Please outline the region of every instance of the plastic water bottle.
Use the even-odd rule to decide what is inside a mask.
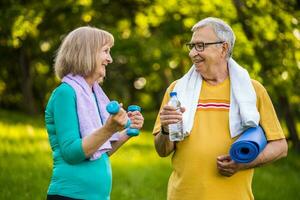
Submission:
[[[170,141],[182,141],[184,139],[183,128],[183,124],[182,120],[176,123],[168,125],[169,131],[169,135]],[[168,105],[175,107],[177,112],[181,112],[180,110],[181,104],[177,97],[177,92],[171,92],[170,95],[170,99],[168,103]]]

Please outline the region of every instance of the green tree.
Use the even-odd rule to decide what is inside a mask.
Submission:
[[[256,3],[256,1],[248,1],[245,3],[239,0],[233,0],[234,4],[238,12],[238,18],[242,25],[244,31],[247,36],[248,40],[252,42],[255,56],[258,61],[261,68],[259,74],[264,84],[269,90],[271,94],[276,100],[275,102],[282,118],[285,122],[294,146],[300,152],[300,143],[296,126],[296,115],[299,103],[299,98],[300,92],[296,89],[298,84],[296,80],[299,76],[299,61],[300,57],[299,50],[299,42],[300,38],[298,21],[299,17],[299,2],[295,1],[284,2],[275,0]]]
[[[115,37],[115,45],[112,50],[114,62],[107,68],[108,76],[103,86],[109,97],[123,102],[126,106],[132,103],[140,104],[145,111],[157,111],[164,92],[169,84],[183,75],[192,64],[188,56],[188,52],[184,44],[190,40],[192,26],[201,19],[210,16],[222,18],[232,26],[237,38],[233,57],[250,72],[251,76],[264,84],[270,94],[281,119],[285,123],[294,147],[299,149],[299,140],[296,125],[300,115],[299,77],[300,61],[299,1],[293,0],[259,0],[214,0],[210,1],[198,0],[133,0],[119,1],[101,0],[97,1],[87,0],[74,0],[60,1],[56,0],[28,1],[20,1],[8,0],[0,2],[0,104],[1,108],[22,110],[28,113],[42,112],[52,89],[60,83],[53,75],[53,60],[55,53],[65,34],[77,27],[85,25],[95,26],[112,32]]]

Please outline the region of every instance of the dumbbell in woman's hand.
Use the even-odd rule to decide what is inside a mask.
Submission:
[[[111,101],[106,107],[106,109],[109,113],[113,115],[118,113],[120,109],[120,106],[118,102],[116,101]],[[129,128],[127,129],[127,135],[130,136],[135,136],[139,135],[139,129],[131,128],[128,127],[130,127],[131,123],[130,119],[128,119],[127,124],[126,123],[125,128]],[[132,105],[128,107],[128,111],[132,111],[130,112],[137,111],[141,111],[141,110],[140,106],[134,105]]]
[[[111,114],[112,115],[114,115],[118,113],[120,109],[120,106],[118,102],[116,101],[111,101],[106,107],[107,112]],[[126,129],[126,128],[130,127],[131,123],[131,121],[129,118],[124,128]]]
[[[135,136],[139,135],[140,130],[135,128],[129,128],[127,131],[127,135],[131,136]],[[141,107],[137,105],[130,105],[127,110],[129,111],[127,112],[132,112],[137,111],[141,112]]]

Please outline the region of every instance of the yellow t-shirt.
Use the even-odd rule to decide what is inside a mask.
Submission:
[[[217,168],[217,156],[228,154],[231,145],[237,138],[231,139],[229,131],[230,86],[230,81],[228,77],[223,83],[213,86],[204,81],[202,85],[201,92],[194,120],[194,125],[190,135],[181,142],[176,143],[176,149],[172,157],[172,161],[173,171],[169,179],[168,188],[168,200],[243,200],[254,199],[251,187],[254,169],[240,171],[231,177],[226,177],[219,174]],[[252,83],[256,92],[257,98],[257,106],[261,117],[260,123],[264,130],[268,140],[273,140],[285,138],[271,101],[264,87],[258,82],[253,80]],[[162,102],[162,106],[168,102],[169,98],[169,94],[175,86],[175,81],[167,90]],[[158,116],[154,127],[153,134],[157,134],[161,128],[159,116]]]

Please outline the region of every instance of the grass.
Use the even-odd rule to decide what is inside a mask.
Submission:
[[[46,194],[51,174],[52,164],[51,153],[46,132],[44,128],[42,117],[31,118],[21,114],[0,110],[0,193],[0,199],[24,200],[45,199]],[[166,190],[168,178],[171,172],[170,157],[166,158],[161,158],[156,155],[153,145],[153,138],[149,131],[144,131],[140,136],[131,140],[111,158],[113,171],[113,188],[111,200],[161,200],[166,199]],[[257,200],[280,199],[291,200],[300,199],[299,187],[300,183],[300,155],[293,152],[290,152],[288,157],[270,165],[257,169],[255,173],[253,185],[254,194]]]

